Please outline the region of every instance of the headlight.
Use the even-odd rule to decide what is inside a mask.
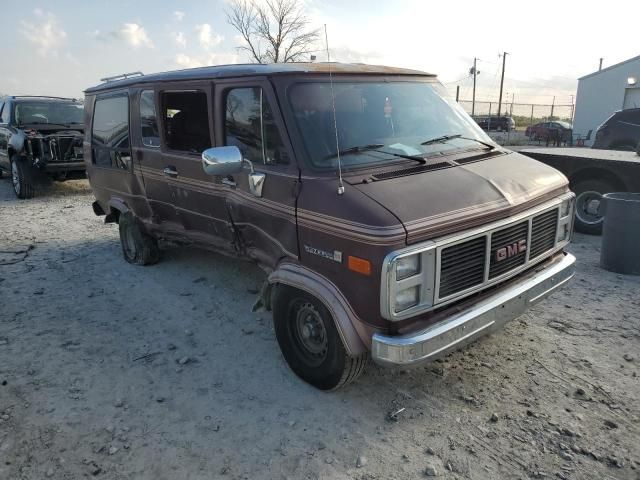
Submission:
[[[434,242],[428,241],[417,246],[413,246],[397,251],[392,252],[385,258],[382,270],[381,293],[381,312],[383,317],[392,321],[398,321],[408,318],[428,309],[433,305],[435,289],[436,246]]]
[[[416,305],[419,303],[419,287],[415,286],[400,291],[396,293],[395,302],[395,312],[397,313],[407,309]]]
[[[397,260],[396,265],[396,280],[401,280],[409,277],[419,273],[420,269],[420,256],[417,254],[407,256],[403,257]]]
[[[572,239],[571,238],[573,222],[573,218],[575,213],[575,197],[573,196],[563,201],[560,205],[560,217],[557,230],[557,243],[568,242]]]
[[[576,198],[572,197],[563,201],[560,206],[560,217],[563,218],[567,217],[568,215],[573,214],[573,207],[575,199]]]

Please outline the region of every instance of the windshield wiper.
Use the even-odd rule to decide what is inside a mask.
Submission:
[[[452,134],[450,135],[444,135],[430,139],[421,143],[421,145],[429,145],[437,143],[444,143],[449,140],[459,138],[467,140],[474,141],[483,145],[491,149],[496,149],[495,145],[491,144],[475,138],[470,137],[466,137],[461,134]]]
[[[380,148],[384,147],[384,144],[369,144],[360,146],[355,146],[345,149],[341,150],[337,152],[326,156],[325,158],[326,160],[334,158],[338,156],[346,155],[351,154],[356,154],[376,150]]]
[[[394,153],[378,149],[385,147],[385,144],[367,144],[369,145],[357,146],[352,147],[339,151],[340,155],[352,154],[365,153],[363,152],[373,151],[384,154],[389,155],[396,157],[408,159],[416,161],[422,164],[426,163],[426,161],[423,157]],[[325,157],[325,159],[329,159],[337,157],[337,153]]]

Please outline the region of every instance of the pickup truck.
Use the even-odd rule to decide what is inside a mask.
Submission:
[[[82,101],[70,98],[38,96],[0,96],[0,176],[5,172],[10,172],[15,195],[22,199],[33,197],[39,185],[48,182],[52,179],[61,181],[74,176],[84,177],[85,168],[82,143],[84,131]]]
[[[525,155],[551,166],[562,172],[569,180],[571,190],[576,193],[575,226],[576,230],[591,234],[599,234],[602,229],[603,217],[600,210],[602,195],[613,192],[640,192],[640,157],[637,152],[629,151],[605,150],[586,148],[542,148],[520,150],[521,154]]]

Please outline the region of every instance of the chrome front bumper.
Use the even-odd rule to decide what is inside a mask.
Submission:
[[[393,366],[412,365],[434,360],[504,326],[508,322],[523,314],[528,308],[548,296],[571,279],[575,271],[575,256],[566,253],[543,268],[539,267],[498,291],[493,295],[485,298],[420,331],[405,335],[392,336],[375,333],[372,339],[372,357],[375,362],[384,366]]]

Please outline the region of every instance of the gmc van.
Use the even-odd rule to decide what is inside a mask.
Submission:
[[[575,258],[563,250],[572,236],[574,201],[565,177],[557,170],[496,145],[450,97],[434,75],[418,71],[369,65],[287,63],[216,66],[162,73],[114,78],[86,91],[84,156],[88,175],[95,197],[94,212],[119,225],[124,260],[137,265],[153,264],[160,259],[159,239],[184,243],[250,259],[268,272],[259,300],[273,315],[275,333],[285,359],[296,374],[319,389],[332,390],[358,378],[370,357],[381,366],[406,366],[431,361],[503,326],[572,278]]]

